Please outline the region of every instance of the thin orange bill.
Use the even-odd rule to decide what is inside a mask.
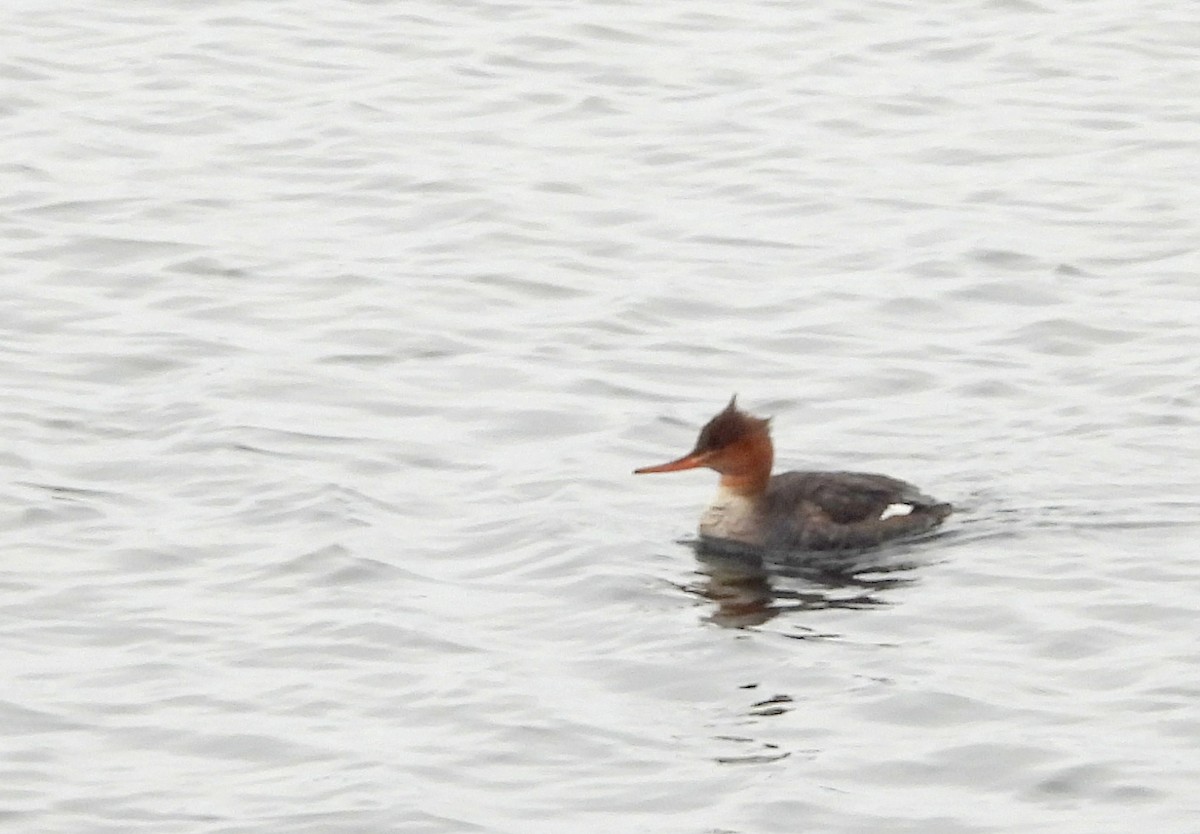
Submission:
[[[634,474],[646,474],[678,471],[702,467],[706,465],[709,456],[706,454],[693,452],[678,459],[667,463],[635,469]]]

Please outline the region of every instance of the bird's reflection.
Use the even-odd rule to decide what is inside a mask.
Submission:
[[[912,572],[917,565],[892,549],[846,553],[772,554],[698,539],[685,541],[695,552],[697,562],[696,581],[681,586],[684,591],[715,603],[715,609],[706,619],[723,627],[742,628],[760,625],[781,614],[822,609],[868,609],[886,605],[886,591],[915,582]],[[812,637],[833,635],[808,634]]]

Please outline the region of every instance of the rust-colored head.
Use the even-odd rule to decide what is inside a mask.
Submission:
[[[769,419],[757,418],[738,409],[735,394],[728,406],[704,425],[692,451],[678,459],[664,464],[636,469],[634,474],[670,472],[703,467],[711,468],[721,474],[721,485],[742,492],[757,492],[765,489],[773,461],[773,448],[769,432]]]

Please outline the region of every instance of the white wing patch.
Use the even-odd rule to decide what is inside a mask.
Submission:
[[[902,503],[894,503],[887,506],[880,515],[880,521],[896,516],[905,516],[910,514],[914,509],[913,505]]]

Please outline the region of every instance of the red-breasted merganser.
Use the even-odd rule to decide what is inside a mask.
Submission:
[[[635,470],[635,474],[669,472],[702,467],[714,469],[721,475],[718,493],[701,518],[699,529],[702,539],[718,539],[765,549],[807,549],[820,550],[871,547],[892,539],[924,533],[940,524],[951,513],[951,505],[936,501],[905,481],[877,474],[842,472],[792,472],[771,476],[774,452],[767,419],[759,419],[736,408],[736,397],[702,428],[693,451],[672,462]]]

